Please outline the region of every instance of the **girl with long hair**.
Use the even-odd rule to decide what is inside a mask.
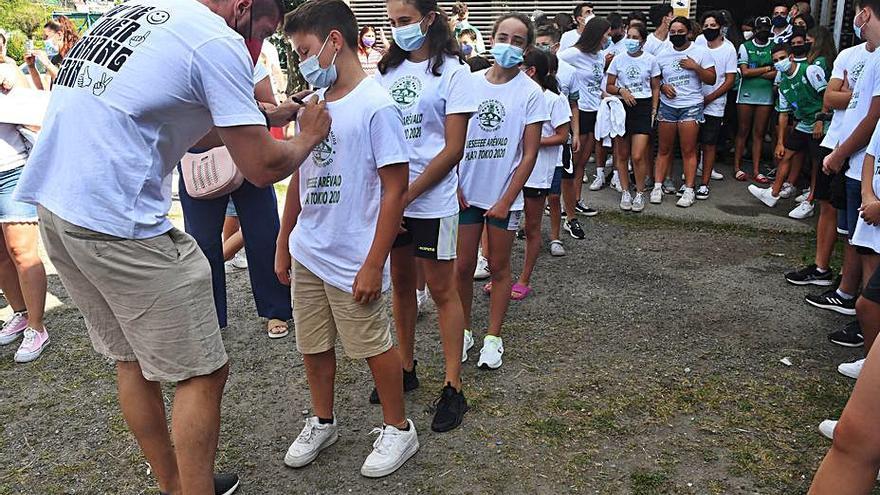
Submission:
[[[48,22],[44,26],[44,51],[34,51],[25,55],[25,61],[35,88],[41,90],[46,88],[35,65],[38,60],[45,68],[51,85],[57,77],[62,62],[79,38],[78,30],[71,20],[65,16],[61,16],[56,19]]]
[[[360,30],[358,36],[358,56],[362,67],[367,75],[372,76],[377,72],[377,64],[382,58],[383,52],[378,49],[377,44],[378,41],[376,31],[372,26],[363,26]]]

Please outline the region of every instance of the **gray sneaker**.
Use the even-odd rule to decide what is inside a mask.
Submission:
[[[663,192],[661,188],[655,187],[652,191],[650,195],[650,202],[653,204],[661,204],[662,202]]]
[[[636,212],[640,212],[644,210],[645,206],[645,200],[643,192],[637,192],[632,202],[631,211]]]
[[[633,203],[632,197],[630,191],[623,191],[621,196],[620,205],[620,209],[625,211],[629,211],[632,209]]]
[[[667,177],[662,183],[662,187],[663,193],[668,194],[675,194],[677,191],[671,178]]]
[[[550,251],[551,255],[556,257],[565,256],[566,252],[562,243],[560,240],[552,240],[550,243]]]

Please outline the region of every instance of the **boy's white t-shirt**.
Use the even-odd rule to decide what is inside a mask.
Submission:
[[[652,55],[656,56],[663,50],[672,48],[672,44],[667,34],[666,39],[661,41],[660,39],[656,37],[654,33],[649,34],[643,47],[643,51]]]
[[[861,71],[864,67],[864,58],[862,54],[867,52],[864,42],[859,45],[842,50],[835,59],[832,70],[831,78],[843,80],[846,73],[847,83],[852,89],[857,82]],[[846,110],[833,110],[833,117],[821,144],[821,146],[832,150],[837,147],[844,137],[840,132],[845,116]],[[852,62],[856,61],[856,67]]]
[[[574,82],[579,94],[578,106],[581,111],[590,112],[597,112],[601,102],[602,92],[601,84],[605,73],[604,56],[600,53],[592,54],[583,52],[575,46],[559,53],[559,58],[575,68]]]
[[[640,56],[634,57],[628,53],[617,56],[613,59],[608,70],[608,75],[615,75],[617,79],[616,86],[628,89],[636,99],[652,98],[651,82],[653,77],[661,76],[660,69],[656,57],[644,51]]]
[[[400,111],[385,89],[373,78],[367,77],[351,92],[338,100],[326,104],[333,122],[328,137],[312,151],[299,169],[299,192],[302,209],[289,239],[289,248],[291,256],[326,283],[351,294],[355,277],[362,267],[374,241],[383,191],[378,171],[384,166],[405,163],[409,160],[409,151],[405,138]],[[390,279],[387,264],[383,272],[383,291],[389,289]],[[318,90],[317,95],[323,101],[326,90]]]
[[[400,66],[389,70],[386,74],[376,73],[374,77],[389,93],[402,112],[404,125],[404,132],[409,149],[409,182],[414,182],[424,171],[427,166],[445,147],[445,130],[446,116],[454,114],[471,114],[477,111],[471,88],[472,81],[469,68],[454,57],[446,57],[440,69],[440,76],[435,76],[432,72],[433,59],[418,63],[404,60]],[[406,209],[404,215],[413,218],[444,218],[458,213],[459,206],[457,197],[458,177],[454,168],[447,176],[412,202]]]
[[[703,104],[702,82],[695,71],[683,69],[680,65],[680,61],[686,57],[690,57],[703,68],[709,68],[715,66],[714,60],[707,48],[691,44],[687,49],[679,51],[672,48],[664,50],[656,56],[660,67],[663,83],[674,87],[677,94],[675,98],[671,99],[661,92],[660,98],[662,103],[673,108],[687,108]]]
[[[859,216],[857,224],[851,243],[854,245],[869,248],[880,254],[880,227],[867,224],[864,219]],[[867,148],[866,155],[871,154],[874,158],[872,165],[874,169],[872,175],[872,186],[874,194],[880,198],[880,126],[874,132]]]
[[[707,96],[723,85],[727,74],[737,74],[737,62],[738,58],[737,53],[732,43],[724,42],[719,48],[712,48],[706,47],[714,61],[716,73],[716,81],[714,85],[703,85],[703,95]],[[717,117],[724,117],[728,93],[724,93],[719,97],[711,102],[704,108],[704,114]]]
[[[65,57],[54,84],[39,139],[31,153],[15,193],[16,200],[41,205],[71,224],[125,239],[142,239],[162,235],[173,227],[167,215],[170,208],[172,172],[186,151],[213,128],[267,124],[254,99],[254,65],[241,36],[227,26],[225,20],[197,1],[163,0],[133,0],[110,9],[91,27]]]
[[[577,43],[580,38],[581,34],[575,29],[567,31],[561,35],[559,50],[561,52],[567,49],[573,47]]]
[[[515,172],[519,166],[523,155],[523,134],[527,125],[549,120],[549,114],[541,87],[521,71],[511,80],[504,84],[492,84],[486,78],[488,69],[473,74],[473,90],[478,103],[478,110],[470,119],[463,159],[459,167],[460,187],[468,204],[488,210],[497,202],[507,189]],[[521,191],[509,210],[518,211],[523,210],[523,199]]]
[[[853,89],[852,96],[848,105],[839,131],[841,142],[851,135],[855,129],[867,115],[873,97],[880,96],[880,71],[878,71],[877,52],[866,52],[863,57],[857,58],[859,52],[853,53],[851,64],[855,69],[860,62],[863,66]],[[849,169],[845,172],[846,177],[856,180],[861,180],[862,165],[866,148],[862,148],[854,153],[849,158]]]
[[[550,189],[556,166],[562,166],[563,145],[555,146],[540,146],[535,166],[525,186],[537,189]],[[545,89],[543,93],[549,114],[550,119],[542,124],[542,138],[553,136],[556,132],[556,128],[570,122],[572,117],[571,108],[566,97]]]

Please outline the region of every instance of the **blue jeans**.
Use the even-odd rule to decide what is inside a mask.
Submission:
[[[222,229],[230,197],[238,213],[245,245],[252,291],[259,316],[287,321],[292,318],[290,288],[281,284],[275,275],[274,264],[276,242],[280,227],[274,187],[258,188],[246,180],[234,193],[209,200],[194,199],[187,194],[182,177],[179,184],[180,201],[183,209],[186,232],[193,236],[211,265],[214,300],[220,327],[227,327],[227,305],[225,271],[222,246]]]
[[[847,238],[851,240],[854,234],[859,216],[859,209],[861,206],[861,181],[856,180],[849,177],[845,177],[846,204],[846,208],[838,211],[838,233],[847,235]]]

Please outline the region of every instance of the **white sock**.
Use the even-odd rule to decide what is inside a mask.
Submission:
[[[662,185],[663,184],[659,182],[655,182],[653,188],[654,190],[658,190],[661,189]]]
[[[597,167],[596,172],[597,177],[602,178],[604,181],[604,167]]]
[[[835,293],[842,298],[848,300],[854,299],[854,295],[849,294],[843,291],[838,288]]]

